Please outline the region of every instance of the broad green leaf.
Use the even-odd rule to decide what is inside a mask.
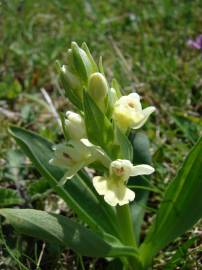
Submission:
[[[122,159],[126,159],[132,161],[133,161],[133,148],[131,143],[126,135],[122,133],[120,129],[117,126],[116,129],[116,134],[117,140],[119,144],[120,148],[121,156],[120,158]]]
[[[0,207],[10,206],[13,205],[17,205],[23,203],[23,201],[15,190],[10,189],[6,188],[0,188]]]
[[[155,221],[151,227],[147,237],[146,238],[140,249],[143,263],[146,265],[150,263],[154,255],[177,237],[181,235],[193,226],[202,216],[202,195],[201,197],[202,185],[202,137],[188,155],[182,167],[179,171],[174,181],[171,182],[167,189],[163,200],[157,213],[157,216]]]
[[[136,132],[138,133],[132,134],[131,133],[130,137],[133,147],[134,158],[133,159],[134,164],[150,164],[151,162],[151,156],[149,150],[149,142],[147,137],[144,133],[140,132]],[[134,189],[135,193],[136,193],[136,197],[134,201],[131,205],[132,214],[134,225],[136,237],[136,240],[138,243],[140,235],[140,231],[144,215],[145,209],[146,204],[147,202],[149,191],[142,189]],[[149,177],[143,177],[139,176],[137,177],[131,177],[129,183],[129,185],[136,185],[144,187],[148,187],[149,185],[147,181],[144,179],[149,179]]]
[[[112,125],[105,115],[103,113],[98,107],[93,100],[86,91],[85,93],[84,91],[84,111],[86,128],[89,140],[93,143],[93,144],[101,146],[110,156],[110,154],[108,150],[110,144],[112,144],[114,138],[114,134]]]
[[[53,149],[52,151],[53,144],[42,137],[32,132],[23,129],[18,127],[11,127],[10,132],[25,153],[30,159],[44,178],[48,180],[52,188],[68,205],[71,208],[87,223],[93,228],[100,231],[104,230],[108,232],[113,233],[116,229],[116,223],[114,223],[115,216],[114,213],[109,206],[105,203],[100,204],[100,202],[93,191],[85,181],[79,175],[70,180],[62,187],[58,185],[58,181],[62,178],[64,174],[63,170],[48,163],[53,156]]]
[[[4,216],[14,227],[18,232],[27,235],[38,238],[51,243],[54,243],[63,247],[68,247],[72,249],[81,255],[95,257],[111,257],[124,255],[127,256],[135,256],[136,250],[131,247],[124,246],[115,238],[110,235],[103,235],[102,237],[94,232],[62,215],[52,214],[42,211],[30,209],[1,209],[0,214]]]

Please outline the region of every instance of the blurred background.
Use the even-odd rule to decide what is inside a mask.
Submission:
[[[10,200],[5,198],[0,201],[0,207],[18,205],[61,212],[68,211],[56,195],[52,194],[47,182],[39,175],[15,144],[8,134],[7,128],[11,124],[18,125],[37,132],[53,141],[58,142],[63,139],[60,130],[51,110],[51,105],[59,111],[65,111],[72,107],[63,95],[63,91],[58,84],[55,68],[55,59],[65,62],[65,54],[72,41],[76,41],[80,45],[85,40],[96,60],[102,55],[104,67],[109,81],[115,76],[125,93],[136,91],[142,96],[144,106],[153,105],[157,108],[157,112],[151,119],[144,128],[151,142],[151,151],[153,155],[153,162],[157,172],[152,179],[154,185],[163,190],[173,178],[188,152],[199,137],[202,121],[200,117],[202,110],[202,102],[201,98],[202,88],[202,49],[193,48],[187,45],[189,39],[194,39],[202,33],[202,1],[198,0],[189,1],[153,0],[146,1],[118,0],[99,1],[93,0],[34,0],[0,0],[0,139],[0,187],[13,189],[13,196]],[[68,251],[61,253],[55,247],[47,246],[44,257],[39,268],[35,268],[44,243],[28,238],[18,238],[9,226],[3,229],[7,239],[0,238],[0,269],[84,269],[79,256]],[[154,264],[154,269],[199,269],[202,246],[200,246],[202,229],[198,223],[194,229],[167,249],[165,253],[158,256]],[[92,261],[87,258],[84,262],[86,269],[106,269],[106,261]],[[160,199],[159,194],[151,194],[149,216],[153,214]],[[183,246],[182,252],[177,248]],[[27,268],[23,268],[20,262]]]

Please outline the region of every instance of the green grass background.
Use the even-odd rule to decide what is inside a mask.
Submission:
[[[22,155],[16,152],[14,143],[8,135],[7,128],[10,123],[14,123],[38,132],[52,140],[59,141],[61,137],[57,124],[48,110],[40,90],[43,86],[51,97],[57,109],[63,111],[72,106],[61,96],[62,92],[58,85],[54,64],[56,59],[65,62],[65,53],[73,40],[80,44],[85,40],[97,62],[101,54],[108,79],[117,78],[124,92],[136,91],[142,96],[144,106],[151,104],[157,107],[157,112],[144,128],[150,138],[154,166],[158,169],[152,183],[163,190],[176,173],[186,155],[199,136],[201,128],[201,121],[200,114],[202,110],[201,94],[202,90],[202,52],[187,47],[187,39],[193,38],[202,33],[202,1],[198,0],[191,1],[151,0],[147,1],[117,0],[102,1],[88,0],[23,0],[0,0],[0,109],[0,119],[1,123],[0,132],[0,185],[8,187],[15,177],[26,191],[25,178],[38,178],[37,174],[32,168],[28,170]],[[193,257],[180,256],[180,269],[196,269],[200,254],[200,245],[198,240],[194,248]],[[168,260],[165,254],[160,254],[153,269],[176,269],[174,268],[161,268]],[[159,198],[154,194],[150,200],[150,205],[156,207]],[[181,242],[168,248],[168,258]],[[8,269],[15,269],[13,262],[7,263]],[[194,234],[193,231],[185,237],[185,242]],[[13,164],[20,167],[17,171],[12,169]],[[5,262],[9,258],[4,256]],[[199,232],[201,227],[196,227]]]

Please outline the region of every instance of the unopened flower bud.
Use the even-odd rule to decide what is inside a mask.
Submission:
[[[76,42],[72,42],[72,47],[71,45],[73,58],[75,69],[76,67],[77,72],[81,77],[82,80],[86,83],[88,82],[88,78],[94,71],[94,67],[86,52],[78,46]]]
[[[76,69],[74,65],[74,61],[73,56],[72,49],[68,49],[66,57],[66,61],[67,61],[68,68],[71,72],[76,73]]]
[[[68,69],[68,67],[63,65],[61,69],[60,70],[60,81],[65,91],[66,96],[67,96],[72,103],[75,104],[76,102],[74,102],[75,96],[78,101],[77,102],[77,104],[79,100],[82,100],[83,93],[83,89],[82,84],[79,77],[77,76]],[[74,95],[74,100],[73,98]]]
[[[109,97],[111,106],[113,106],[118,99],[118,97],[115,89],[114,88],[110,88],[109,91]]]
[[[67,129],[69,135],[71,139],[79,140],[86,137],[86,133],[84,121],[82,117],[78,114],[70,111],[67,111],[66,114],[67,120],[66,118],[65,122]]]
[[[83,43],[82,44],[81,48],[85,51],[93,67],[94,71],[93,72],[99,71],[98,70],[98,68],[96,63],[93,58],[93,56],[92,56],[88,47],[86,43],[85,42]]]
[[[70,88],[72,90],[78,90],[82,89],[81,81],[79,80],[78,76],[77,76],[71,72],[68,68],[68,67],[63,65],[61,69],[61,74],[63,78],[63,81],[65,81],[64,88],[65,88],[66,85],[66,88]],[[66,90],[68,91],[68,89],[64,89]]]
[[[88,87],[88,91],[90,95],[100,108],[102,111],[104,108],[104,100],[108,92],[108,87],[106,79],[101,73],[97,72],[95,73],[93,73],[90,77]]]

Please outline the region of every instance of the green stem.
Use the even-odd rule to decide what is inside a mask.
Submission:
[[[148,243],[143,243],[140,247],[139,252],[140,256],[140,260],[144,268],[144,269],[148,269],[148,268],[152,263],[152,261],[155,255],[156,255],[156,251],[154,243],[150,242]]]
[[[130,246],[134,247],[138,246],[137,245],[135,238],[135,234],[134,233],[132,219],[130,209],[128,203],[127,205],[119,206],[116,207],[117,212],[118,224],[119,222],[120,231],[123,243]]]
[[[137,247],[137,243],[135,237],[133,226],[131,213],[129,205],[127,204],[128,205],[121,206],[117,206],[116,208],[117,212],[117,216],[120,230],[121,237],[124,244],[129,246],[136,247]],[[128,257],[127,259],[128,263],[125,266],[127,270],[142,270],[142,265],[138,257]]]

